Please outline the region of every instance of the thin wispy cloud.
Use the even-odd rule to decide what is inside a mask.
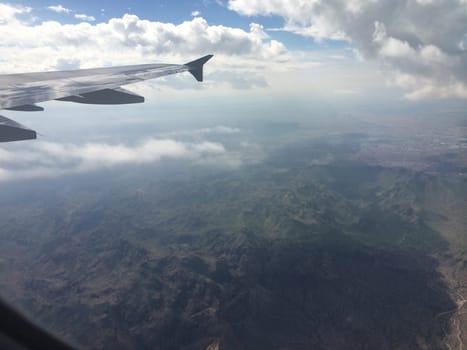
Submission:
[[[59,13],[67,13],[67,14],[72,12],[72,10],[68,8],[66,8],[60,4],[57,5],[55,5],[49,6],[46,8],[54,12]]]
[[[92,16],[84,14],[76,14],[75,13],[74,18],[84,21],[89,22],[93,22],[97,19],[93,16]]]
[[[79,20],[89,22],[93,22],[97,19],[93,16],[81,13],[75,13],[75,11],[69,8],[64,7],[60,4],[59,4],[57,5],[48,6],[47,9],[49,10],[57,13],[70,14],[74,13],[73,17]]]
[[[237,134],[241,131],[239,128],[230,127],[219,125],[214,127],[185,130],[180,130],[164,133],[162,134],[167,137],[180,136],[204,136],[210,134],[222,135]]]

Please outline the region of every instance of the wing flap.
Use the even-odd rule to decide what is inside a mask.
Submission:
[[[6,110],[19,111],[29,111],[27,112],[36,111],[43,111],[44,109],[43,107],[33,104],[27,104],[25,105],[17,106],[9,108],[5,108]]]
[[[35,131],[28,128],[12,120],[2,116],[0,116],[0,142],[5,142],[25,140],[36,139],[37,135]]]
[[[102,104],[109,105],[126,104],[143,103],[145,98],[141,96],[129,91],[122,88],[116,88],[114,89],[104,89],[78,95],[74,95],[57,99],[57,100],[61,101],[65,101],[86,104]]]

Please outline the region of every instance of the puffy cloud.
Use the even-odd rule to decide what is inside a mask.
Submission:
[[[46,21],[34,24],[26,24],[17,20],[16,16],[27,9],[0,4],[0,38],[0,56],[3,60],[0,70],[5,73],[30,71],[53,70],[62,67],[63,63],[70,62],[74,68],[78,61],[81,68],[90,67],[151,62],[184,62],[189,59],[210,53],[216,54],[216,59],[209,63],[211,70],[215,69],[216,62],[227,62],[235,57],[238,64],[261,60],[280,61],[288,58],[287,48],[281,43],[270,39],[261,25],[252,23],[249,30],[217,25],[210,25],[204,18],[199,17],[177,24],[144,20],[135,15],[126,14],[120,18],[112,18],[108,22],[96,23],[61,24],[55,21]],[[247,64],[242,68],[248,70]]]
[[[71,13],[72,11],[71,9],[63,7],[61,4],[57,4],[59,5],[55,5],[49,6],[46,8],[54,12],[59,13]]]
[[[204,164],[215,164],[219,166],[238,166],[242,162],[234,156],[230,155],[221,143],[204,141],[198,142],[183,142],[170,139],[149,139],[141,143],[133,145],[101,143],[67,144],[41,141],[25,145],[21,148],[14,148],[10,150],[0,149],[0,181],[6,181],[26,179],[40,177],[48,177],[59,176],[67,174],[87,172],[120,165],[153,163],[165,159],[183,159]]]
[[[18,22],[17,17],[18,15],[31,12],[32,8],[23,6],[13,6],[5,4],[0,3],[0,26],[4,26],[3,25],[16,23]]]
[[[276,15],[283,17],[285,21],[283,29],[319,40],[328,39],[348,40],[358,51],[358,55],[366,59],[377,59],[383,66],[391,74],[390,81],[410,90],[408,98],[455,97],[467,98],[467,2],[463,0],[419,0],[415,1],[405,0],[329,0],[325,1],[315,0],[229,0],[228,5],[230,9],[247,16]]]

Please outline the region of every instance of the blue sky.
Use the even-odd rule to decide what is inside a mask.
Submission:
[[[57,2],[41,1],[30,1],[8,2],[15,4],[31,7],[33,11],[40,21],[53,20],[69,24],[75,24],[81,21],[73,16],[77,13],[94,17],[96,22],[108,21],[113,18],[121,17],[125,14],[134,14],[143,19],[171,23],[178,23],[191,20],[195,15],[203,17],[212,25],[221,25],[248,30],[251,22],[260,22],[271,37],[285,43],[289,49],[329,49],[349,47],[348,43],[344,41],[327,40],[318,43],[312,38],[294,34],[286,31],[268,30],[280,28],[284,25],[284,19],[278,15],[256,16],[243,16],[229,9],[226,1],[216,0],[190,1],[107,1],[61,1]],[[69,13],[58,13],[51,11],[48,7],[60,5],[73,11]]]
[[[47,7],[59,4],[66,8],[72,9],[77,12],[94,16],[99,21],[107,21],[112,18],[121,17],[126,13],[136,14],[142,19],[146,19],[156,21],[179,23],[186,20],[191,20],[193,11],[197,11],[212,24],[219,24],[248,29],[251,19],[240,15],[228,9],[226,4],[219,1],[210,0],[202,1],[139,1],[106,0],[102,1],[61,1],[57,2],[43,1],[32,1],[10,2],[20,4],[34,8],[41,18],[46,19],[54,19],[68,23],[76,23],[72,16],[59,15],[55,15],[48,10]],[[271,16],[263,19],[266,26],[276,27],[281,26],[283,20],[278,16]]]
[[[65,46],[72,46],[76,50],[77,39],[83,43],[79,49],[90,53],[92,48],[85,46],[87,39],[95,39],[94,45],[106,50],[99,41],[123,40],[122,35],[126,37],[124,46],[140,50],[140,57],[122,54],[130,62],[135,59],[154,60],[199,53],[206,54],[208,50],[220,57],[229,55],[248,60],[251,67],[270,61],[290,64],[296,62],[303,63],[305,71],[310,64],[320,63],[330,75],[328,80],[338,84],[336,78],[343,63],[351,68],[360,63],[374,73],[378,70],[385,77],[376,84],[401,88],[401,95],[413,100],[436,98],[467,98],[466,76],[467,24],[467,3],[462,0],[416,0],[412,2],[404,0],[382,0],[370,2],[361,0],[323,2],[315,0],[264,0],[134,1],[47,1],[27,0],[1,3],[8,18],[3,19],[2,37],[12,37],[11,21],[20,20],[24,27],[16,26],[19,31],[42,33],[45,43],[38,43],[37,48],[58,46],[53,40],[63,46],[63,50],[55,49],[51,57],[56,57],[56,63],[42,64],[41,68],[56,69],[89,66],[92,56],[71,58],[72,54],[65,52]],[[373,89],[376,85],[360,80],[360,86],[354,85],[354,90],[344,86],[341,90],[353,91]],[[15,32],[16,41],[2,43],[3,47],[30,45],[23,43],[28,40]],[[124,60],[102,57],[94,62],[107,65],[118,64]],[[267,75],[253,69],[250,73],[258,81],[258,75]],[[53,20],[60,25],[41,25]],[[162,42],[153,45],[149,39]],[[9,57],[1,59],[8,64]],[[224,64],[229,60],[220,59]],[[18,69],[21,63],[15,62]],[[82,22],[90,23],[87,27]]]
[[[364,80],[350,88],[346,84],[359,78],[354,76],[341,84],[345,87],[334,90],[372,91],[377,84],[401,88],[401,95],[412,100],[436,98],[467,98],[466,76],[467,24],[467,3],[462,0],[416,0],[412,2],[404,0],[382,0],[370,2],[361,0],[322,2],[315,0],[264,0],[142,1],[118,1],[62,1],[56,2],[34,1],[15,1],[1,4],[16,8],[4,22],[16,19],[23,21],[25,31],[33,27],[49,41],[41,48],[54,46],[51,36],[58,35],[55,42],[82,34],[73,44],[70,40],[64,44],[76,46],[76,41],[82,40],[82,51],[91,52],[85,44],[94,35],[95,47],[100,39],[110,41],[126,36],[126,47],[133,46],[141,51],[140,57],[121,54],[128,60],[154,60],[196,54],[206,54],[208,50],[215,54],[219,63],[228,63],[221,56],[237,56],[242,59],[248,58],[250,68],[268,61],[287,63],[300,62],[306,70],[309,65],[319,62],[329,75],[327,81],[339,85],[336,78],[343,63],[353,66],[360,63],[375,74],[364,74],[375,78],[377,69],[385,79],[371,82]],[[55,50],[51,55],[57,57],[56,63],[43,64],[40,68],[57,69],[90,66],[92,56],[73,58],[63,50]],[[122,59],[100,57],[95,63],[108,65],[122,63]],[[263,73],[252,69],[249,73],[256,82]],[[2,36],[12,36],[6,25]],[[40,25],[55,20],[59,25]],[[25,39],[14,33],[21,45]],[[161,42],[153,45],[148,38]],[[335,65],[337,57],[342,61]],[[82,22],[90,23],[86,28]],[[123,34],[116,26],[124,29]],[[138,16],[128,18],[127,14]],[[222,75],[227,75],[225,68]],[[108,40],[104,34],[110,35]],[[233,83],[233,87],[241,85]]]
[[[170,152],[182,149],[185,157],[194,157],[205,151],[216,156],[230,150],[224,145],[169,143],[152,142],[168,135],[166,131],[203,130],[247,130],[249,124],[283,120],[304,123],[317,115],[370,114],[378,119],[378,114],[405,113],[410,110],[442,110],[467,105],[467,3],[462,0],[381,0],[377,1],[351,0],[318,1],[314,0],[130,1],[0,1],[0,73],[71,69],[155,62],[182,63],[210,53],[216,55],[206,66],[205,81],[200,85],[187,73],[124,87],[146,97],[146,104],[114,107],[78,105],[53,101],[42,103],[46,112],[36,113],[1,112],[2,114],[34,129],[44,136],[37,143],[8,145],[0,153],[0,178],[14,178],[16,173],[2,165],[2,159],[17,160],[22,166],[35,157],[58,159],[58,168],[38,169],[30,174],[68,173],[60,166],[68,151],[80,165],[97,166],[91,151],[125,158],[125,154],[137,155],[141,148],[168,147]],[[156,159],[159,151],[149,148],[149,154]],[[83,159],[81,151],[91,157]]]

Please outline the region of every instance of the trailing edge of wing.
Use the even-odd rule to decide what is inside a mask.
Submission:
[[[5,142],[25,140],[36,139],[37,136],[35,131],[27,128],[20,124],[12,120],[2,116],[0,116],[0,142]]]
[[[43,107],[33,104],[27,104],[25,105],[17,106],[9,108],[5,108],[6,110],[19,111],[29,111],[27,112],[36,111],[43,111],[44,109]]]
[[[116,88],[114,89],[104,89],[78,95],[75,95],[57,99],[57,100],[62,101],[66,101],[85,104],[105,104],[109,105],[124,104],[143,103],[145,98],[141,96],[129,91],[122,88]]]
[[[198,59],[185,64],[188,67],[188,71],[194,76],[196,80],[202,82],[203,80],[203,65],[214,56],[212,55],[207,55]]]

